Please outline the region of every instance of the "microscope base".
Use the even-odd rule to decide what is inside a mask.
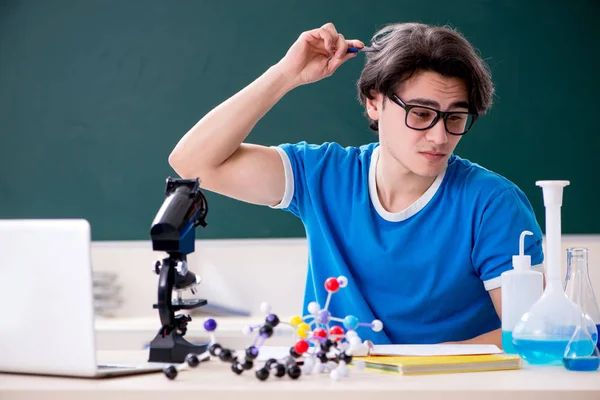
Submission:
[[[191,353],[198,355],[205,352],[207,350],[208,344],[195,345],[189,342],[174,331],[164,337],[160,331],[150,344],[149,362],[178,363],[184,363],[187,355]]]

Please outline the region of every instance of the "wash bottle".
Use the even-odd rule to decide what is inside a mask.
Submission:
[[[504,353],[513,354],[518,354],[512,342],[512,332],[516,324],[520,319],[542,295],[543,291],[543,273],[531,269],[531,255],[525,255],[524,246],[525,237],[533,233],[529,231],[522,231],[519,241],[519,254],[513,256],[513,269],[505,272],[501,274],[502,312],[502,345]]]

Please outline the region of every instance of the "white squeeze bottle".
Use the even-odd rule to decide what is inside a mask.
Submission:
[[[513,269],[501,274],[502,323],[502,345],[504,353],[513,354],[518,354],[513,344],[512,333],[514,327],[520,319],[542,295],[543,291],[543,273],[531,269],[531,256],[524,254],[524,241],[526,235],[533,235],[533,233],[528,231],[522,231],[519,242],[519,255],[513,256]]]

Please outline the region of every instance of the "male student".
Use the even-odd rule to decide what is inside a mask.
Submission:
[[[303,221],[308,241],[309,261],[303,312],[312,300],[324,305],[326,293],[323,284],[327,277],[347,276],[349,287],[337,293],[329,308],[334,316],[356,315],[362,323],[380,319],[385,327],[378,333],[362,329],[358,335],[375,343],[427,343],[450,342],[491,343],[501,346],[501,273],[511,268],[512,255],[518,254],[519,236],[524,229],[535,233],[527,237],[526,250],[535,265],[543,263],[542,235],[530,203],[522,191],[507,179],[452,153],[462,136],[472,131],[478,118],[491,106],[494,88],[486,66],[462,35],[448,28],[412,23],[391,24],[378,31],[371,42],[376,51],[366,54],[366,63],[358,82],[358,93],[372,129],[378,133],[379,141],[355,148],[327,142],[327,131],[322,131],[323,144],[298,143],[267,147],[244,142],[256,123],[289,91],[329,76],[342,64],[358,55],[347,51],[348,47],[365,47],[360,40],[346,40],[331,23],[301,34],[284,57],[249,85],[208,113],[180,140],[168,160],[180,177],[200,179],[203,188],[243,201],[288,210]],[[314,129],[320,129],[318,120],[314,120]]]

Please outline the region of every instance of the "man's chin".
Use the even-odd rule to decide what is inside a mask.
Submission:
[[[415,173],[420,176],[426,178],[434,178],[441,174],[443,172],[445,164],[443,164],[439,166],[423,166],[419,168],[414,170]]]
[[[433,161],[426,161],[418,160],[420,161],[414,170],[419,176],[432,178],[437,176],[445,170],[443,169],[447,166],[448,158],[449,157],[445,156],[439,160]]]

